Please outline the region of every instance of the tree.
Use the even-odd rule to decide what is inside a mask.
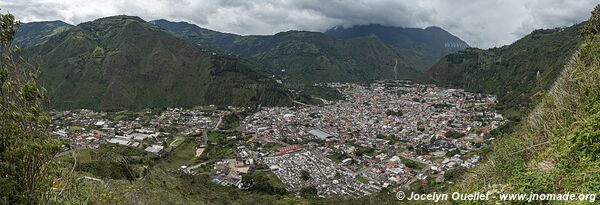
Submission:
[[[244,175],[242,178],[242,182],[245,188],[249,189],[248,190],[257,192],[261,193],[279,195],[283,195],[287,194],[287,192],[284,188],[278,187],[273,186],[270,182],[269,178],[265,175],[264,174],[255,172],[256,173]]]
[[[466,135],[463,133],[452,130],[451,130],[445,133],[445,137],[450,138],[457,139],[462,137]]]
[[[309,186],[302,188],[300,191],[300,195],[305,198],[313,198],[317,196],[318,192],[318,190],[313,186]]]
[[[49,118],[43,111],[42,104],[46,98],[46,91],[37,84],[38,68],[27,61],[23,58],[18,56],[19,49],[13,46],[12,42],[20,24],[11,14],[0,14],[0,174],[0,204],[38,204],[46,201],[50,191],[52,179],[48,173],[51,160],[59,149],[60,143],[49,136]]]
[[[593,36],[596,34],[600,33],[600,4],[595,7],[594,11],[592,11],[592,15],[582,30],[583,30],[583,35],[588,36]]]
[[[310,173],[306,170],[302,170],[300,174],[301,174],[300,178],[305,181],[309,180],[311,177],[310,178]]]
[[[393,110],[387,110],[386,113],[386,115],[396,116],[400,117],[403,116],[403,112],[400,110],[395,111]]]

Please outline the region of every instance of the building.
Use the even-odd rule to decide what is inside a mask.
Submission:
[[[159,154],[162,150],[163,152],[164,147],[159,145],[153,145],[148,147],[144,150],[151,153]]]
[[[300,146],[296,145],[288,145],[290,146],[281,147],[277,149],[278,151],[278,152],[274,154],[276,155],[280,155],[296,150],[300,148]]]
[[[312,129],[314,130],[310,130],[308,133],[314,136],[318,139],[323,140],[329,139],[330,138],[334,136],[330,134],[319,129]]]
[[[110,143],[124,145],[129,145],[129,143],[130,141],[126,139],[118,137],[113,137],[115,138],[111,138],[108,142]]]

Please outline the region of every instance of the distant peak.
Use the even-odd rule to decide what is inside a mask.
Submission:
[[[116,16],[112,16],[100,18],[93,21],[94,22],[111,21],[118,21],[131,20],[141,22],[147,22],[141,18],[137,16],[119,15],[114,15]]]
[[[445,30],[443,28],[436,26],[430,26],[425,28],[427,30]]]
[[[63,21],[59,20],[51,20],[49,21],[41,21],[27,22],[23,22],[26,24],[32,24],[30,25],[39,24],[47,24],[64,25],[71,25]]]

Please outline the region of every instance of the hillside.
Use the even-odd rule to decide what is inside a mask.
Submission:
[[[359,25],[348,28],[340,27],[335,27],[330,29],[325,32],[327,35],[342,39],[348,39],[362,37],[373,36],[381,40],[395,49],[400,56],[405,56],[406,62],[408,62],[418,70],[423,71],[429,68],[437,61],[444,56],[453,52],[463,50],[469,46],[463,40],[438,27],[429,27],[424,29],[416,28],[406,28],[385,26],[376,24],[369,25]]]
[[[25,23],[21,24],[14,40],[15,45],[25,48],[31,46],[45,42],[47,40],[54,35],[55,35],[68,30],[74,26],[61,21],[44,21],[42,22],[37,22]]]
[[[27,53],[40,56],[42,68],[41,80],[49,94],[51,108],[137,109],[151,107],[185,107],[203,104],[228,105],[278,105],[290,103],[289,95],[276,82],[253,70],[251,66],[234,58],[215,55],[209,52],[203,52],[201,47],[180,39],[161,29],[148,23],[137,17],[121,16],[114,16],[80,24],[67,31],[53,36],[44,43],[28,49]]]
[[[282,32],[274,35],[256,36],[245,36],[222,33],[206,29],[184,22],[172,22],[165,20],[157,20],[153,23],[195,43],[218,50],[221,52],[245,58],[264,66],[266,70],[293,83],[306,83],[336,81],[351,81],[381,79],[414,79],[426,68],[442,56],[456,50],[445,45],[450,40],[464,42],[439,28],[417,29],[406,29],[383,27],[381,35],[363,35],[363,33],[347,34],[346,30],[331,30],[326,33],[298,31]],[[373,31],[379,34],[378,27],[373,26]]]
[[[590,20],[584,29],[586,35],[581,45],[577,47],[577,51],[567,60],[564,68],[551,88],[532,112],[519,125],[516,132],[501,136],[493,148],[486,162],[467,175],[465,182],[458,187],[465,191],[482,191],[487,190],[508,193],[554,193],[597,194],[600,190],[600,36],[600,6],[597,6]],[[539,201],[540,204],[550,202]]]
[[[443,86],[461,88],[476,92],[490,93],[497,95],[500,103],[499,109],[503,110],[513,120],[518,119],[520,114],[532,107],[534,99],[539,99],[559,75],[568,58],[572,55],[581,41],[580,30],[582,25],[578,24],[571,27],[541,30],[537,30],[512,44],[504,47],[485,50],[473,48],[447,55],[439,61],[418,80],[424,82],[433,83]]]

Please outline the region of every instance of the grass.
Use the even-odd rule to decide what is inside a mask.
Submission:
[[[205,161],[222,159],[235,157],[236,141],[227,140],[225,135],[221,133],[213,132],[208,132],[208,145],[203,154],[199,158],[200,161]]]
[[[213,142],[215,143],[219,141],[223,136],[220,134],[215,132],[212,132],[208,133],[208,143],[212,143]]]
[[[83,149],[75,152],[75,155],[77,159],[78,163],[82,163],[89,162],[92,160],[92,154],[93,150],[89,149]],[[73,161],[72,153],[70,153],[61,156],[57,158],[57,160],[62,161],[69,161],[69,162]]]
[[[157,166],[167,170],[171,170],[176,169],[182,166],[189,166],[195,164],[195,160],[196,144],[193,140],[187,140],[179,140],[181,141],[180,145],[175,148],[168,153],[164,158],[160,160]]]
[[[277,151],[277,149],[282,147],[284,146],[278,143],[269,143],[264,145],[261,147],[265,149],[263,150],[272,151]]]
[[[360,182],[364,184],[368,184],[369,182],[366,178],[361,175],[357,175],[355,179]]]
[[[281,181],[273,172],[269,171],[256,171],[251,174],[251,175],[256,176],[264,176],[267,180],[270,185],[274,187],[281,188],[285,188],[285,185]]]
[[[400,156],[401,162],[407,166],[411,168],[420,170],[424,168],[426,166],[423,163],[408,159],[404,157]]]
[[[327,155],[328,158],[334,161],[339,163],[343,161],[345,159],[350,158],[352,157],[348,155],[340,152],[332,152],[331,154]]]
[[[128,117],[125,115],[120,114],[122,115],[116,115],[111,119],[114,121],[120,121],[125,119]]]
[[[75,132],[84,130],[84,128],[79,126],[69,126],[68,131],[71,132]]]

